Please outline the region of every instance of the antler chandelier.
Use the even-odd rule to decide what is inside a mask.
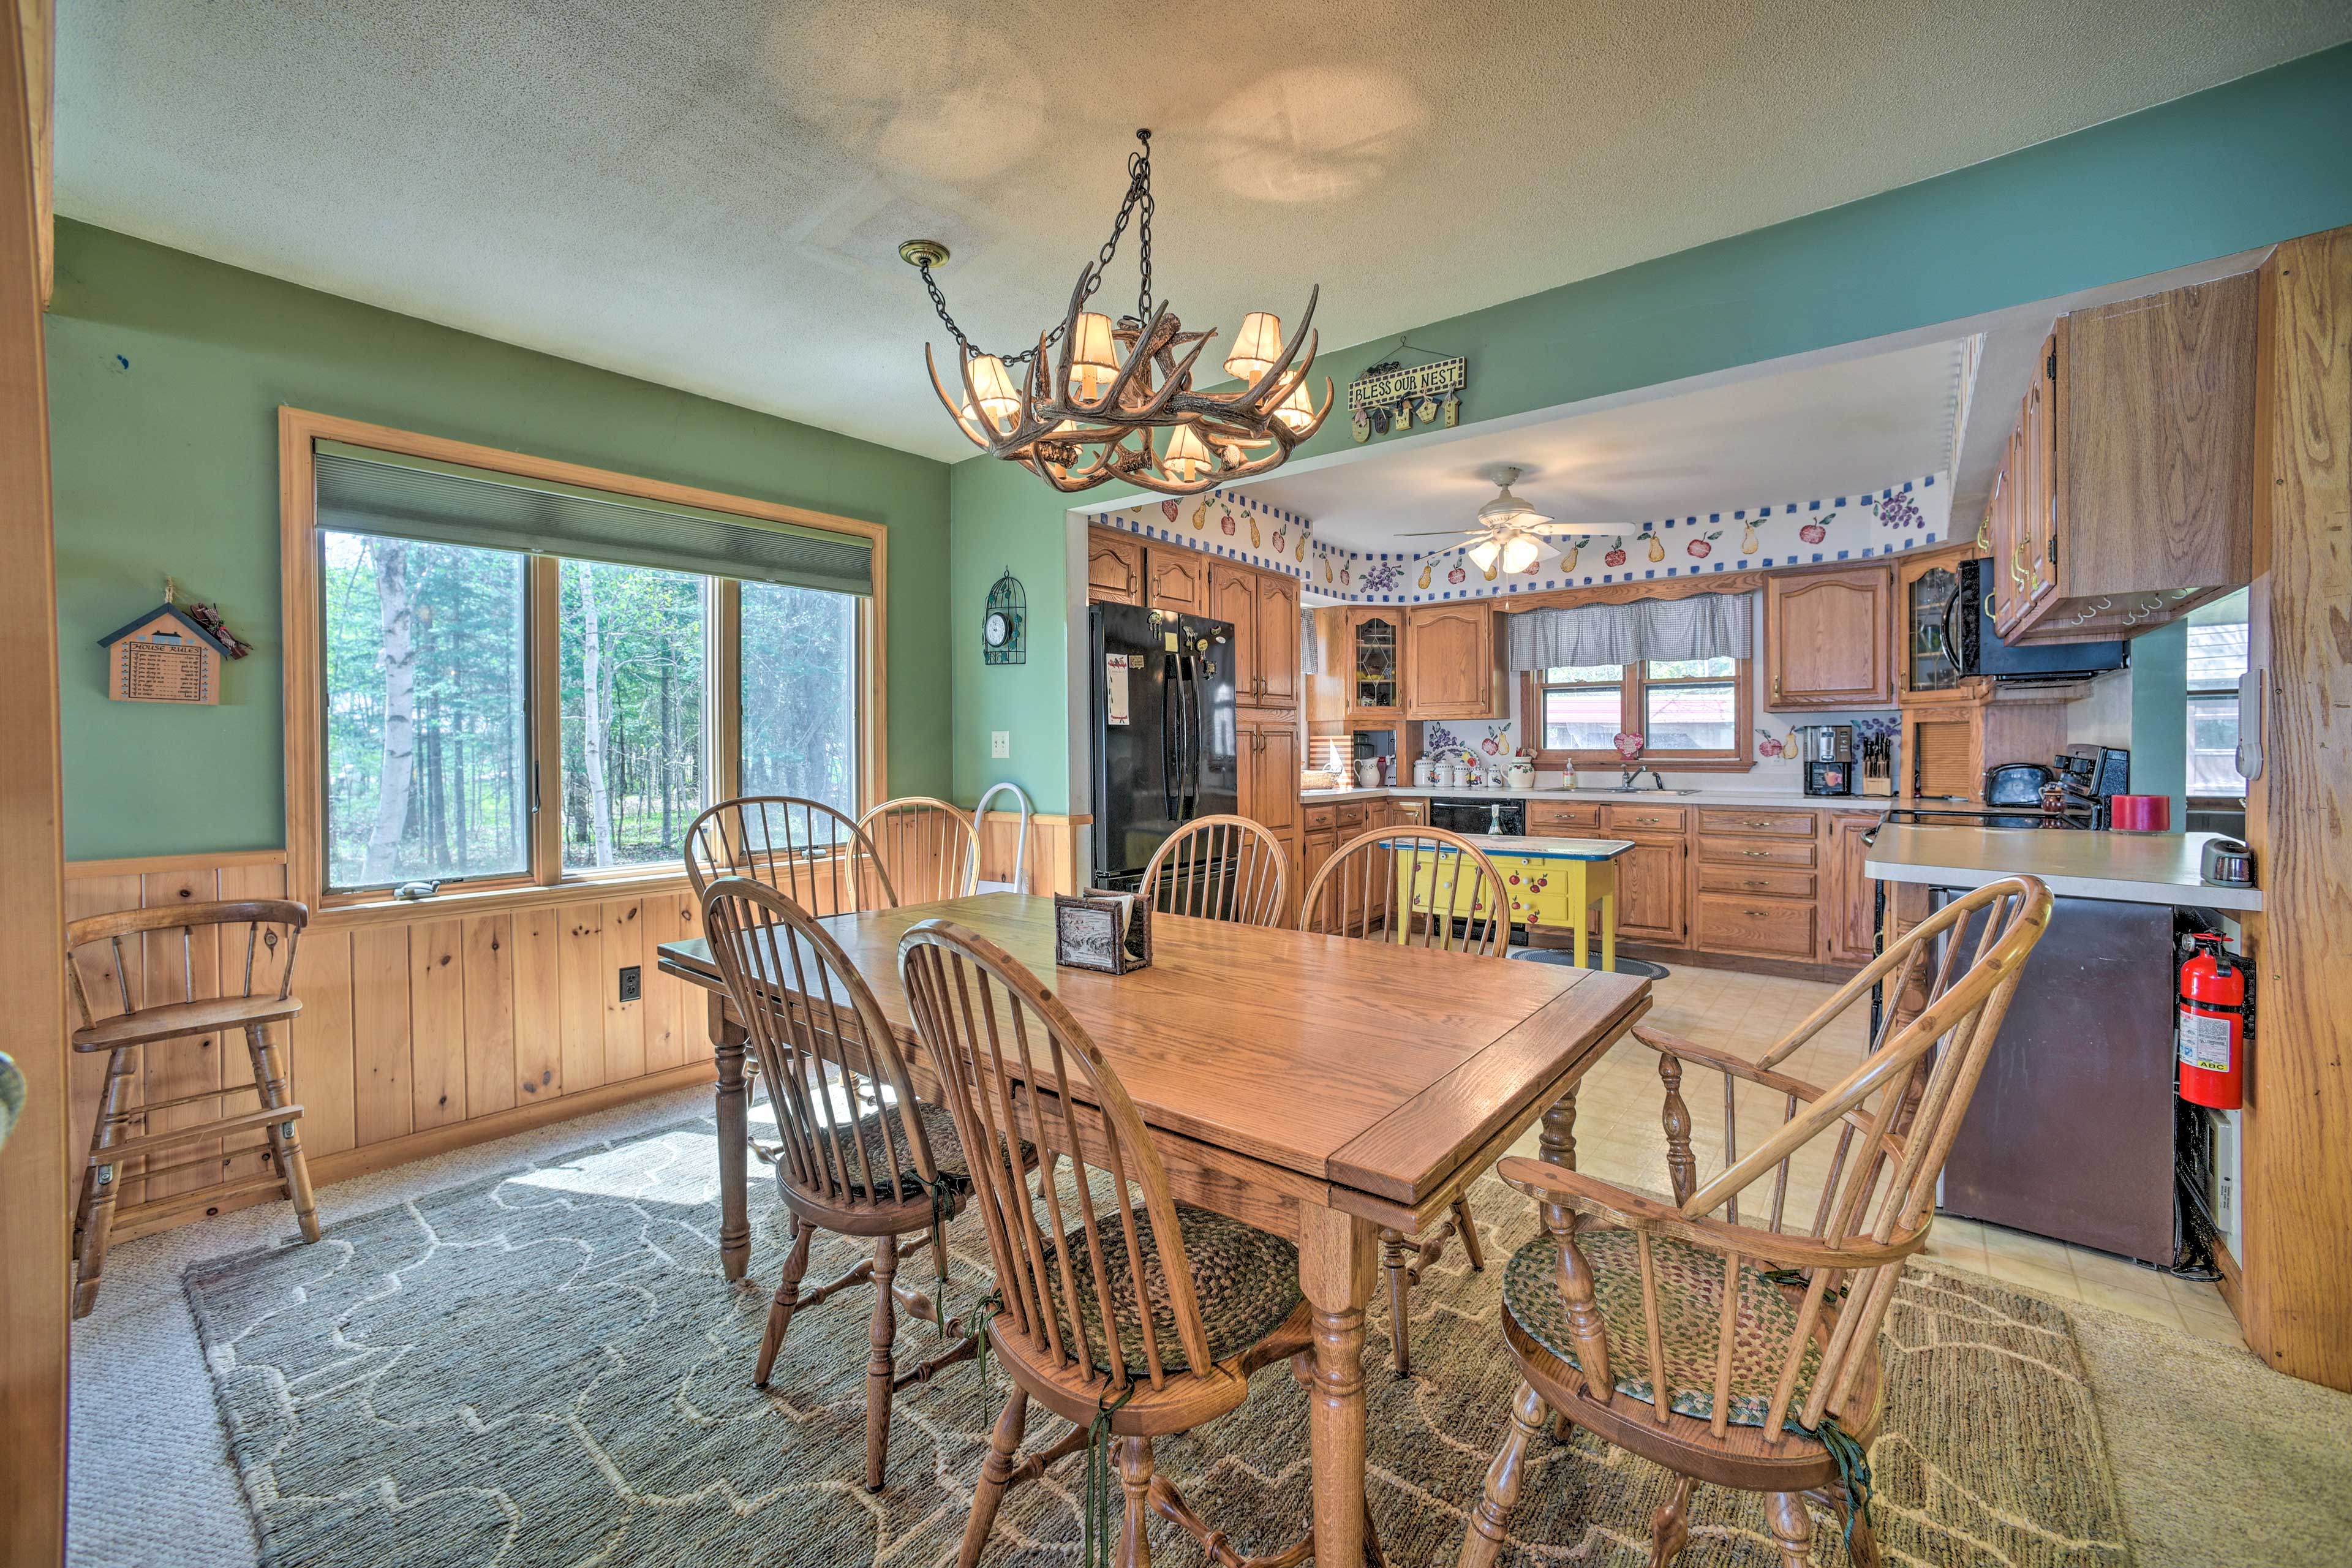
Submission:
[[[1152,208],[1149,130],[1137,131],[1140,149],[1129,158],[1130,182],[1108,238],[1080,273],[1061,324],[1040,333],[1036,346],[1009,357],[985,353],[957,327],[932,272],[950,254],[940,241],[910,239],[898,253],[920,270],[940,320],[959,346],[960,396],[943,383],[929,343],[925,354],[935,391],[961,432],[978,447],[1028,469],[1062,492],[1076,492],[1116,479],[1167,495],[1191,495],[1275,468],[1320,427],[1333,403],[1329,378],[1319,408],[1306,391],[1318,342],[1310,327],[1320,286],[1313,291],[1297,330],[1286,344],[1279,318],[1261,310],[1247,313],[1223,368],[1244,384],[1240,391],[1213,395],[1193,390],[1191,372],[1215,332],[1188,332],[1165,301],[1153,304],[1150,243]],[[1139,214],[1139,291],[1136,314],[1117,321],[1086,308],[1132,217]]]

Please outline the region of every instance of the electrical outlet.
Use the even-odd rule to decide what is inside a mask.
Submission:
[[[635,964],[619,968],[618,1000],[625,1004],[640,1000],[642,994],[641,967]]]
[[[1010,738],[1008,731],[992,731],[991,734],[991,758],[1001,760],[1010,758]]]

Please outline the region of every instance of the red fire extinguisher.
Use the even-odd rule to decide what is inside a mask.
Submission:
[[[2179,1093],[2183,1100],[2213,1109],[2234,1110],[2242,1107],[2246,980],[2243,967],[2216,933],[2198,932],[2193,937],[2196,950],[2180,969],[2178,1005]]]

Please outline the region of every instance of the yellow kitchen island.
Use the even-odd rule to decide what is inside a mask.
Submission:
[[[1635,847],[1631,840],[1482,834],[1475,840],[1502,875],[1510,900],[1510,922],[1528,927],[1531,938],[1538,930],[1566,931],[1572,934],[1574,962],[1579,968],[1587,966],[1592,931],[1599,931],[1602,969],[1614,971],[1615,962],[1616,860]],[[1462,856],[1450,847],[1434,846],[1400,858],[1397,877],[1411,883],[1405,902],[1415,914],[1474,917],[1486,912],[1484,898],[1468,899],[1469,910],[1457,906],[1454,884]],[[1598,917],[1590,926],[1583,915],[1598,904]],[[1401,927],[1397,940],[1407,939]]]

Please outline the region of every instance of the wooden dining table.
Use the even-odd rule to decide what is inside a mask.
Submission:
[[[930,919],[952,921],[998,942],[1057,993],[1110,1063],[1151,1131],[1176,1197],[1294,1240],[1314,1332],[1310,1418],[1315,1561],[1351,1568],[1363,1562],[1366,1446],[1364,1325],[1383,1226],[1412,1235],[1433,1220],[1538,1120],[1544,1157],[1572,1165],[1575,1088],[1581,1076],[1650,1006],[1646,978],[1173,916],[1153,917],[1150,967],[1117,976],[1055,964],[1052,897],[1002,892],[827,918],[824,923],[866,981],[906,1048],[921,1092],[929,1073],[898,976],[898,944],[908,929]],[[723,1267],[730,1280],[742,1279],[748,1261],[746,1036],[703,939],[661,944],[660,970],[706,989],[716,1067]]]

